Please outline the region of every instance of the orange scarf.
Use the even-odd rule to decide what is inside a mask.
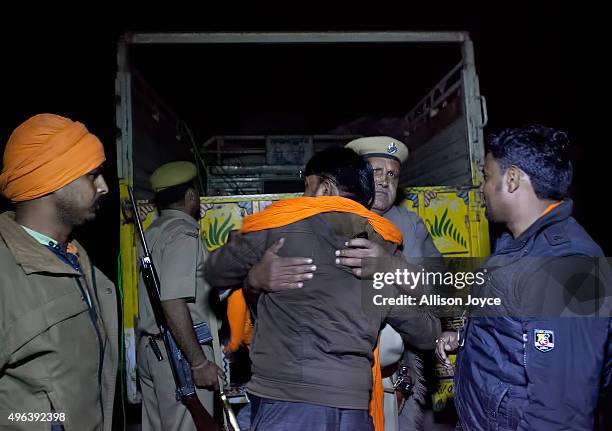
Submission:
[[[299,197],[281,200],[269,205],[264,211],[245,217],[241,231],[243,233],[285,226],[318,214],[328,212],[344,212],[356,214],[368,220],[371,226],[386,240],[400,245],[403,240],[402,233],[388,220],[368,210],[357,202],[341,197]],[[228,297],[228,316],[230,327],[230,340],[226,348],[230,352],[237,350],[241,344],[250,345],[252,323],[246,305],[242,290],[238,289]],[[369,408],[374,424],[375,431],[384,431],[383,393],[382,376],[378,352],[378,340],[374,353],[374,363],[372,368],[373,382],[372,394]]]
[[[344,212],[356,214],[368,220],[369,224],[386,240],[400,245],[403,240],[402,233],[388,220],[368,210],[360,204],[350,199],[333,196],[325,196],[323,197],[300,197],[281,200],[269,205],[264,211],[245,217],[243,221],[242,233],[274,228],[285,226],[321,213],[330,212]]]
[[[374,362],[372,368],[372,373],[373,381],[372,392],[369,405],[369,412],[373,422],[375,431],[384,431],[384,390],[382,382],[382,374],[379,356],[379,347],[380,337],[378,337],[376,346],[374,352]]]
[[[243,344],[250,348],[250,344],[253,326],[243,293],[241,289],[237,289],[229,295],[227,302],[227,314],[230,327],[230,339],[225,349],[227,352],[235,352]]]

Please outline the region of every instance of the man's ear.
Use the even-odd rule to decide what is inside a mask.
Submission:
[[[334,183],[328,179],[322,179],[320,182],[315,195],[316,197],[323,196],[337,196],[338,194],[338,190]]]
[[[199,197],[197,192],[196,189],[192,188],[189,188],[185,193],[185,202],[187,203],[195,201],[197,201]]]
[[[521,169],[514,165],[511,165],[507,170],[505,176],[505,185],[509,193],[514,193],[519,189],[521,181],[526,178],[526,175]]]

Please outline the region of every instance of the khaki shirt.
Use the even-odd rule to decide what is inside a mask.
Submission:
[[[208,324],[208,319],[211,314],[209,303],[210,288],[204,279],[204,265],[206,254],[200,239],[200,228],[198,223],[194,218],[179,210],[166,209],[161,211],[160,217],[154,221],[146,231],[145,235],[150,252],[160,280],[160,296],[162,300],[185,298],[188,302],[192,320],[194,325],[204,322]],[[145,285],[141,275],[138,283],[139,309],[138,330],[155,334],[159,332],[155,320]],[[142,256],[142,250],[139,246],[138,257]]]
[[[403,238],[403,254],[409,262],[420,262],[418,258],[433,258],[442,256],[435,246],[431,237],[422,219],[415,213],[401,206],[393,206],[387,212],[383,214],[383,217],[390,221],[402,232]],[[431,264],[431,259],[424,261]]]
[[[59,259],[55,254],[32,237],[14,220],[14,213],[2,213],[0,217],[0,412],[40,413],[47,412],[65,413],[64,427],[66,431],[111,430],[113,405],[118,361],[118,319],[115,287],[102,273],[92,266],[84,249],[78,243],[80,265],[84,275]],[[12,423],[5,417],[0,417],[0,429],[27,430],[50,430],[50,422],[32,422]],[[95,326],[90,315],[87,301],[79,287],[78,281],[95,304],[97,311]]]
[[[435,246],[429,233],[425,225],[422,220],[416,213],[412,212],[401,206],[393,206],[382,216],[390,221],[402,232],[403,238],[403,247],[402,252],[408,262],[427,267],[431,270],[437,270],[439,266],[443,267],[442,256]],[[404,351],[404,343],[399,333],[390,326],[386,324],[380,334],[379,353],[379,357],[382,367],[386,367],[399,361]],[[439,263],[435,262],[439,259]]]

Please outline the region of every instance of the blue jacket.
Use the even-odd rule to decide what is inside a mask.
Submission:
[[[560,267],[542,272],[543,262],[551,262],[551,258],[568,256],[601,264],[606,261],[582,258],[578,256],[603,257],[602,250],[572,216],[572,202],[567,200],[537,221],[516,239],[505,233],[498,241],[494,252],[484,265],[488,272],[487,278],[477,295],[499,297],[504,305],[503,314],[470,317],[462,335],[463,343],[459,350],[455,378],[455,401],[462,429],[470,430],[593,430],[594,413],[602,386],[610,369],[610,342],[612,331],[609,308],[599,308],[597,314],[576,313],[582,317],[555,317],[554,312],[544,312],[548,305],[568,302],[568,277],[550,284],[551,272],[555,277],[564,270]],[[557,263],[567,261],[556,258]]]

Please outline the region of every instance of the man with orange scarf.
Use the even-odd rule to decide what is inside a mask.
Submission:
[[[383,136],[357,138],[345,145],[368,161],[374,171],[376,194],[371,210],[392,222],[402,233],[404,242],[401,248],[407,263],[432,270],[442,270],[444,263],[423,222],[416,213],[406,210],[402,205],[394,205],[397,201],[401,166],[408,159],[409,151],[407,146],[394,138]],[[381,421],[374,420],[376,431],[389,431],[421,429],[424,418],[424,408],[426,391],[423,367],[423,357],[408,346],[404,346],[401,336],[389,325],[385,325],[380,334],[377,362],[382,369],[382,384],[384,388],[384,425],[382,421],[382,405],[372,401],[370,408],[373,418],[381,417]],[[259,263],[252,268],[246,282],[250,292],[258,290],[273,291],[301,287],[303,281],[312,276],[312,263],[301,257],[281,257],[277,254],[282,246],[282,240],[270,248]],[[350,266],[359,277],[363,260],[369,258],[384,258],[386,253],[381,247],[365,238],[350,239],[346,247],[337,251],[338,264]],[[306,194],[317,188],[320,178],[312,163],[316,157],[309,162],[304,171]],[[409,385],[396,387],[399,376],[396,371],[402,366],[402,379]],[[431,191],[424,195],[425,206],[437,195]]]
[[[439,321],[430,315],[420,312],[411,314],[400,306],[367,307],[361,302],[365,284],[349,269],[335,264],[335,252],[351,238],[366,236],[384,248],[392,257],[386,264],[392,267],[402,255],[396,246],[402,242],[401,234],[390,222],[368,210],[374,198],[373,168],[350,149],[331,149],[319,154],[327,165],[315,190],[307,189],[307,196],[286,200],[270,205],[266,210],[245,219],[242,234],[211,254],[205,266],[206,278],[212,286],[221,289],[240,284],[252,266],[260,261],[267,248],[281,238],[285,238],[281,254],[291,256],[309,256],[317,262],[316,277],[304,282],[304,288],[263,294],[257,300],[257,316],[251,349],[251,356],[253,376],[247,387],[252,401],[252,430],[316,430],[321,429],[372,430],[372,424],[368,411],[372,385],[371,368],[379,329],[385,321],[390,322],[412,345],[430,349],[439,331]]]
[[[16,430],[33,429],[32,419],[44,420],[48,430],[111,430],[118,357],[118,329],[115,287],[90,261],[83,247],[72,239],[73,228],[93,219],[102,196],[109,191],[100,169],[105,157],[102,143],[81,124],[57,115],[41,114],[29,119],[14,130],[5,148],[0,183],[0,193],[13,203],[16,212],[0,213],[0,398],[1,424]]]

